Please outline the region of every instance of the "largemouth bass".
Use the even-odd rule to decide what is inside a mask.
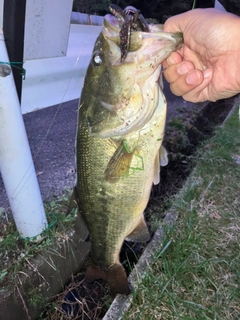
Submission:
[[[150,239],[149,232],[145,222],[143,213],[148,202],[152,185],[159,183],[160,162],[165,165],[167,161],[166,152],[161,147],[164,133],[166,114],[166,101],[161,88],[161,62],[183,42],[181,34],[164,33],[159,25],[148,26],[149,32],[129,30],[128,37],[127,53],[121,54],[121,41],[119,36],[124,20],[109,14],[104,17],[103,29],[96,41],[91,60],[87,71],[80,101],[78,120],[76,148],[77,170],[77,181],[75,189],[75,196],[80,212],[87,226],[91,241],[91,260],[86,272],[86,278],[91,279],[103,278],[108,281],[112,293],[130,294],[130,290],[125,271],[119,261],[119,253],[125,239],[140,242],[145,242]]]

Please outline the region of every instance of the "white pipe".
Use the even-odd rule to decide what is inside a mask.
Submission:
[[[1,31],[3,27],[3,6],[4,0],[0,0],[0,32],[3,32]]]
[[[8,197],[17,229],[22,238],[34,237],[40,234],[47,226],[47,222],[35,170],[22,116],[14,82],[10,67],[6,64],[4,67],[0,64],[1,71],[0,74],[0,170]],[[3,34],[0,34],[0,61],[9,62]]]

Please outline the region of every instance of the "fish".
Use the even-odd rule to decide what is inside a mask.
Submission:
[[[129,42],[123,59],[119,34],[123,24],[123,20],[108,13],[104,18],[103,27],[96,41],[85,78],[79,105],[76,144],[76,182],[71,200],[77,203],[79,212],[89,233],[91,244],[91,254],[89,263],[86,270],[85,277],[90,280],[103,279],[107,281],[112,294],[128,294],[132,291],[125,271],[119,260],[119,254],[124,241],[147,242],[151,237],[144,218],[144,211],[149,200],[152,185],[159,183],[160,165],[167,165],[167,153],[162,144],[164,134],[166,115],[166,101],[162,89],[162,61],[168,57],[172,51],[177,50],[182,43],[182,34],[163,32],[162,25],[148,25],[149,31],[133,30],[128,34]]]

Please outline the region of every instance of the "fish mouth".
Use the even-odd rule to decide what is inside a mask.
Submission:
[[[178,50],[182,46],[183,42],[183,34],[179,32],[180,33],[163,32],[163,24],[148,24],[149,32],[139,31],[131,31],[130,41],[131,41],[129,50],[130,52],[137,51],[141,46],[144,39],[153,39],[160,41],[170,41],[173,45],[175,42],[175,50]],[[120,39],[119,35],[123,22],[123,21],[108,13],[104,18],[103,23],[103,29],[102,33],[105,38],[113,42],[119,46],[120,44]]]

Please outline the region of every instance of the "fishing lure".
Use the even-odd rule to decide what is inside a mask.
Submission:
[[[149,32],[149,30],[148,23],[139,10],[131,6],[129,6],[124,9],[122,9],[118,6],[114,4],[111,4],[109,8],[110,8],[111,13],[118,19],[122,22],[122,26],[119,34],[120,40],[121,57],[121,61],[125,60],[126,57],[129,51],[130,41],[130,36],[132,31],[140,31]]]

